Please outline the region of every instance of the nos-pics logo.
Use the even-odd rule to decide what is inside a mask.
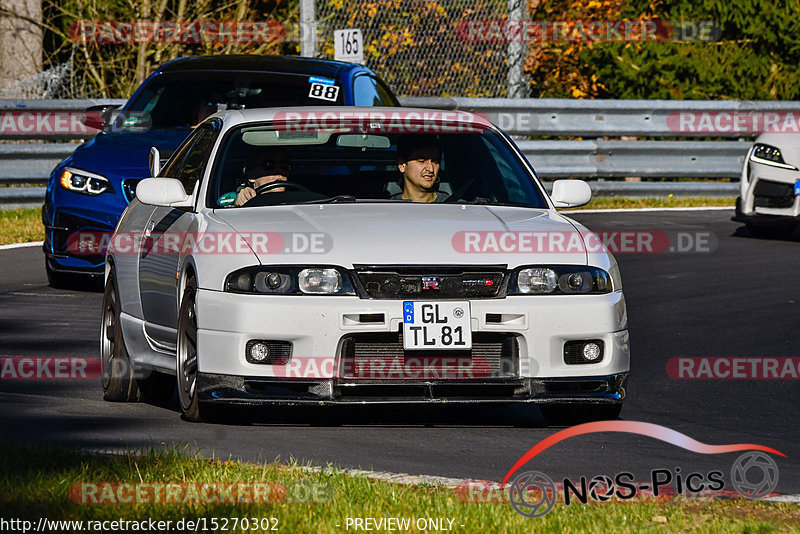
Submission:
[[[623,432],[649,436],[700,454],[717,454],[744,451],[733,463],[730,472],[731,485],[738,494],[747,499],[760,499],[771,494],[777,486],[779,472],[777,464],[768,453],[786,457],[783,453],[763,445],[751,444],[712,445],[702,443],[674,430],[654,424],[634,421],[602,421],[575,426],[561,431],[538,443],[520,458],[506,475],[501,485],[508,485],[508,496],[511,506],[521,515],[532,518],[542,517],[553,509],[560,496],[566,506],[578,501],[584,505],[591,499],[597,502],[604,502],[614,498],[624,501],[646,495],[655,497],[664,496],[700,494],[724,491],[724,472],[716,470],[705,473],[698,472],[682,473],[679,468],[651,470],[649,480],[635,481],[631,472],[617,473],[614,477],[598,475],[590,479],[582,477],[577,481],[565,479],[557,483],[547,475],[539,471],[516,471],[538,454],[560,441],[579,435],[601,432]]]

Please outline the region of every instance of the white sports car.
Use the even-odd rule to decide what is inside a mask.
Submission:
[[[800,135],[785,133],[761,133],[750,149],[744,163],[741,180],[740,195],[736,202],[736,213],[732,220],[745,223],[749,230],[756,235],[781,234],[790,234],[800,222],[800,202],[796,201],[800,193]]]
[[[365,403],[526,403],[539,406],[549,422],[561,417],[614,418],[620,413],[630,363],[626,308],[617,262],[593,233],[555,209],[586,204],[592,194],[586,182],[557,180],[549,197],[530,164],[509,137],[484,118],[469,113],[393,108],[281,108],[219,112],[197,127],[159,173],[158,151],[152,152],[151,170],[160,176],[141,181],[113,236],[104,236],[107,255],[101,341],[104,398],[126,402],[175,383],[163,375],[176,376],[179,401],[185,420],[210,420],[238,405],[315,405]],[[75,246],[91,248],[92,235],[74,238]]]

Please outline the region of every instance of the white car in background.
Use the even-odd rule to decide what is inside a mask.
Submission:
[[[732,220],[745,223],[748,229],[755,235],[781,234],[786,235],[791,234],[800,221],[800,203],[798,199],[800,192],[800,134],[764,133],[759,136],[749,151],[743,167],[739,197],[736,202],[736,214]]]
[[[231,111],[218,113],[201,124],[174,154],[159,177],[143,180],[108,245],[101,343],[104,398],[128,402],[165,385],[158,375],[174,375],[183,416],[191,421],[212,420],[241,406],[388,403],[490,403],[538,405],[550,423],[562,418],[615,418],[621,409],[630,365],[626,307],[617,262],[591,232],[555,209],[586,204],[592,194],[585,181],[557,180],[550,197],[513,140],[486,120],[473,114],[411,109],[329,107]],[[400,198],[403,185],[398,164],[397,143],[413,144],[420,134],[436,141],[440,153],[436,203],[416,203]],[[234,208],[233,199],[244,184],[252,161],[277,151],[287,158],[288,181],[273,182],[243,206]],[[159,169],[156,151],[152,168]]]

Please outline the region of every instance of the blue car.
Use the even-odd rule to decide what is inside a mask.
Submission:
[[[79,236],[114,231],[121,214],[134,196],[136,185],[141,179],[151,176],[149,150],[155,146],[164,160],[175,150],[197,124],[213,113],[227,109],[246,109],[285,106],[354,105],[361,106],[398,106],[397,99],[385,83],[366,67],[349,63],[296,57],[229,55],[179,58],[160,67],[138,88],[113,122],[109,120],[114,107],[98,110],[102,116],[102,131],[57,165],[48,181],[42,219],[47,233],[43,244],[48,281],[52,287],[71,287],[102,281],[105,257],[96,250],[81,250]]]

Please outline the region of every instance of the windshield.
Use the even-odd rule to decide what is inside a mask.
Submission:
[[[136,96],[127,110],[116,120],[115,129],[139,130],[179,128],[192,128],[213,113],[227,109],[248,109],[270,107],[324,105],[342,105],[344,97],[342,89],[333,79],[306,75],[244,72],[192,71],[188,72],[166,73],[153,78]]]
[[[206,203],[213,208],[322,202],[390,202],[475,203],[547,208],[547,203],[532,176],[506,140],[496,132],[484,128],[464,133],[388,133],[344,128],[312,131],[292,132],[266,125],[250,125],[230,130],[217,153]]]

